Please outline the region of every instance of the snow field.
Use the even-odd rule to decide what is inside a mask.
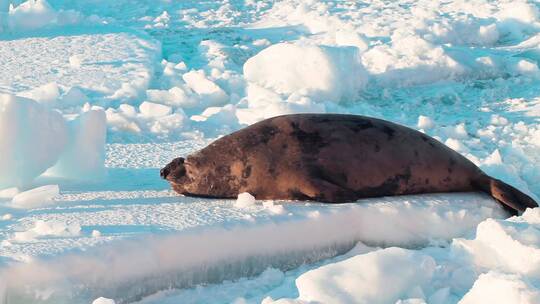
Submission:
[[[274,212],[275,205],[261,202],[226,216],[231,210],[222,207],[214,209],[213,217],[194,226],[182,228],[177,233],[158,236],[140,236],[138,240],[127,240],[92,249],[85,254],[69,254],[42,261],[38,259],[6,269],[4,275],[17,279],[13,286],[8,282],[9,294],[13,299],[31,297],[18,287],[23,281],[25,286],[46,286],[51,292],[46,301],[62,301],[67,298],[73,303],[102,296],[116,299],[133,300],[160,290],[167,286],[179,288],[190,287],[198,283],[217,283],[221,280],[256,275],[271,266],[287,270],[308,262],[318,261],[349,249],[359,240],[376,245],[401,245],[410,246],[444,242],[454,236],[462,235],[486,218],[504,216],[502,210],[483,194],[451,194],[447,195],[429,195],[430,199],[425,201],[425,196],[413,196],[394,198],[384,201],[377,199],[366,200],[363,204],[350,204],[331,206],[320,204],[281,204],[283,212]],[[16,232],[10,241],[15,246],[22,242],[30,249],[34,240],[46,235],[65,238],[64,244],[69,244],[69,239],[78,236],[86,225],[95,227],[91,210],[86,214],[87,222],[75,224],[73,219],[82,218],[78,215],[44,213],[34,226],[22,232]],[[212,203],[202,201],[183,208],[203,208]],[[132,282],[145,282],[143,291]],[[81,247],[81,239],[73,241],[71,246]],[[233,207],[234,202],[226,201],[224,207]],[[209,214],[207,209],[201,209],[201,217]],[[423,225],[412,225],[412,218]],[[63,285],[65,281],[70,282],[70,289]],[[349,223],[345,229],[340,223]],[[393,204],[396,198],[401,204]],[[386,223],[380,218],[388,218]]]
[[[137,303],[151,304],[156,303],[212,303],[217,296],[224,296],[230,303],[298,304],[318,302],[325,303],[473,303],[535,303],[539,301],[540,289],[538,278],[538,264],[535,259],[540,244],[537,237],[538,222],[538,209],[528,209],[522,216],[501,220],[487,219],[479,224],[475,236],[471,235],[464,238],[454,238],[450,246],[408,249],[393,247],[384,248],[370,247],[360,242],[349,252],[328,261],[324,264],[283,272],[271,268],[256,278],[225,283],[220,289],[215,285],[203,286],[193,289],[162,292],[146,298]],[[255,293],[250,292],[253,283],[264,289]],[[287,298],[286,294],[297,294],[297,299]],[[515,229],[516,225],[520,227],[519,233]]]

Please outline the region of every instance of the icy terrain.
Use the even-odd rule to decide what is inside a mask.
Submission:
[[[159,169],[172,159],[198,150],[219,136],[280,113],[329,112],[361,114],[391,120],[425,132],[468,157],[489,174],[510,183],[539,200],[540,194],[540,3],[533,1],[306,1],[232,0],[224,1],[40,0],[18,1],[0,0],[0,227],[0,303],[399,303],[403,304],[540,303],[540,208],[509,218],[491,198],[477,193],[439,194],[371,199],[338,206],[288,201],[257,201],[245,193],[236,200],[209,200],[176,196],[159,177]]]

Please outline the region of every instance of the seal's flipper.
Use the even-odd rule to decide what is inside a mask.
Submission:
[[[489,194],[498,201],[511,210],[510,211],[515,214],[522,213],[528,208],[533,208],[538,207],[537,202],[529,196],[514,187],[499,180],[488,176],[482,176],[478,181],[474,183],[477,188]]]
[[[309,182],[309,187],[305,187],[301,192],[312,200],[329,203],[344,203],[354,201],[357,199],[357,194],[353,191],[331,182],[323,179],[311,179]]]

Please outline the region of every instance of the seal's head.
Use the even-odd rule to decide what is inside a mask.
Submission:
[[[185,181],[186,177],[186,169],[184,165],[184,158],[178,157],[173,160],[163,168],[160,171],[160,176],[164,179],[172,183],[177,184],[181,184]]]

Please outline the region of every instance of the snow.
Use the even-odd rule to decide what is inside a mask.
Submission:
[[[540,286],[538,208],[509,219],[492,199],[481,194],[445,194],[371,199],[343,205],[282,201],[256,201],[244,193],[236,200],[216,200],[178,196],[159,177],[159,169],[175,157],[189,155],[218,137],[266,118],[287,113],[348,113],[382,118],[420,130],[458,151],[490,174],[540,199],[540,71],[540,17],[538,4],[530,1],[393,1],[387,2],[270,0],[252,1],[112,1],[48,0],[0,1],[0,93],[0,161],[0,301],[87,303],[101,301],[157,303],[304,303],[308,301],[390,303],[537,303]]]

